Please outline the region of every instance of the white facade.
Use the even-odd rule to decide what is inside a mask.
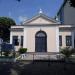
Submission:
[[[59,52],[59,37],[61,34],[62,38],[61,41],[62,45],[60,47],[62,48],[68,46],[72,47],[73,49],[74,47],[74,27],[73,27],[70,25],[65,25],[65,26],[58,23],[60,22],[58,22],[53,19],[52,19],[41,13],[39,13],[39,14],[31,19],[24,22],[23,21],[23,25],[17,26],[13,26],[11,27],[10,38],[10,43],[18,43],[17,45],[13,45],[15,46],[15,50],[18,51],[20,47],[26,48],[28,49],[27,52]],[[66,44],[66,39],[64,38],[67,38],[67,43],[73,43],[71,44]],[[16,38],[16,40],[12,38],[14,37],[12,36],[16,36],[13,38]],[[21,38],[23,35],[23,41]],[[23,44],[21,47],[21,43],[23,42]]]

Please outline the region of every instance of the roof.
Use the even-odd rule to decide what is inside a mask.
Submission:
[[[54,19],[49,17],[43,13],[40,13],[36,15],[32,17],[32,18],[27,20],[22,23],[25,24],[26,24],[36,19],[37,18],[41,17],[47,19],[45,20],[51,21],[55,23],[57,23],[59,22]]]
[[[57,16],[58,15],[63,7],[64,7],[68,0],[64,0],[64,1],[59,9],[59,11],[57,12]]]

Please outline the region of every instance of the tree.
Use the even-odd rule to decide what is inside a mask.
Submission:
[[[71,7],[75,7],[75,0],[63,0],[66,2],[69,1],[69,3]]]
[[[70,5],[73,7],[75,7],[75,0],[69,0]]]
[[[19,2],[22,0],[17,0]]]
[[[12,25],[16,25],[15,21],[12,19],[8,17],[0,17],[0,38],[4,39],[2,40],[6,42],[9,41],[10,33],[10,26]]]

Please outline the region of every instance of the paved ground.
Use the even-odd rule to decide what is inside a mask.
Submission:
[[[27,62],[15,63],[0,63],[0,75],[75,75],[75,64],[73,63],[68,63],[60,62],[62,63],[56,62],[51,63],[44,61],[46,62],[34,62],[34,64],[31,60],[31,62]]]

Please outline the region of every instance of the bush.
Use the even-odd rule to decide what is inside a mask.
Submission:
[[[9,56],[10,52],[11,51],[8,51],[4,52],[4,54],[5,56]]]
[[[20,48],[19,51],[20,54],[26,53],[27,52],[27,48]]]
[[[74,50],[68,47],[61,49],[60,53],[64,54],[66,58],[69,58],[74,52]]]

